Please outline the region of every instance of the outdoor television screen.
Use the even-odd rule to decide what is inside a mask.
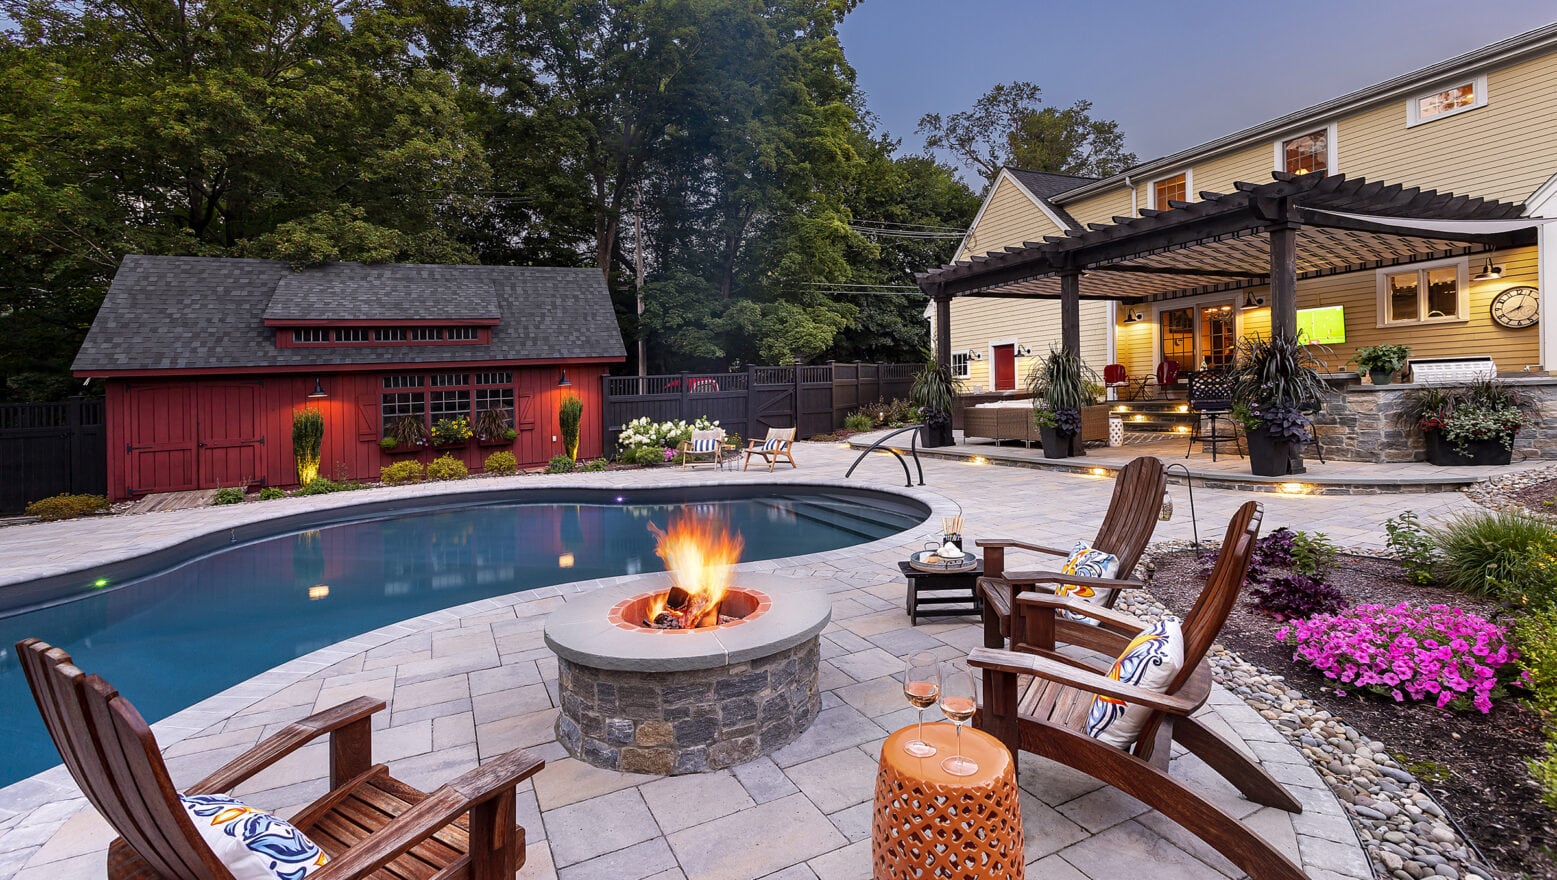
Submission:
[[[1297,310],[1296,316],[1300,337],[1305,344],[1337,344],[1346,342],[1344,314],[1344,306],[1332,306]]]

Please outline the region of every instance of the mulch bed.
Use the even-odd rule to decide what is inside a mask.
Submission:
[[[1335,695],[1337,683],[1292,658],[1292,648],[1278,644],[1274,633],[1282,624],[1258,612],[1242,599],[1232,613],[1218,641],[1253,664],[1286,677],[1290,685],[1368,737],[1379,740],[1421,781],[1499,872],[1509,877],[1557,878],[1557,815],[1543,806],[1523,761],[1543,752],[1541,721],[1516,695],[1496,703],[1491,713],[1450,713],[1427,704],[1397,704],[1387,698],[1345,687],[1346,696]],[[1399,565],[1390,560],[1342,556],[1328,581],[1356,604],[1451,604],[1493,620],[1504,611],[1495,603],[1439,588],[1416,586],[1405,580]],[[1175,613],[1185,614],[1206,581],[1192,552],[1153,555],[1157,575],[1151,592]],[[1557,491],[1557,481],[1550,481],[1546,491]]]
[[[1512,497],[1523,506],[1532,510],[1545,513],[1557,513],[1557,478],[1540,482],[1524,488],[1513,493]]]

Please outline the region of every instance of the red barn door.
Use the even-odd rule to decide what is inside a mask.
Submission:
[[[264,442],[264,430],[261,423],[262,386],[258,383],[203,382],[197,388],[196,410],[199,432],[199,479],[201,488],[241,487],[264,482],[266,474],[265,460],[261,448]]]
[[[128,424],[126,450],[128,458],[127,491],[136,494],[190,490],[197,488],[196,433],[194,386],[182,383],[133,386],[128,387],[126,411]]]

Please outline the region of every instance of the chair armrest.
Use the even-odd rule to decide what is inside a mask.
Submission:
[[[976,539],[975,544],[981,548],[992,548],[1019,549],[1059,556],[1068,558],[1071,554],[1067,551],[1012,539],[995,538],[997,539]]]
[[[1116,629],[1127,632],[1133,636],[1146,628],[1147,624],[1136,617],[1097,604],[1072,597],[1030,591],[1017,594],[1014,601],[1022,605],[1048,608],[1058,611],[1066,611],[1092,619]]]
[[[364,722],[387,705],[384,701],[366,697],[360,697],[291,723],[186,790],[186,794],[210,794],[226,792],[323,734],[334,733],[359,722]]]
[[[1091,693],[1121,700],[1178,716],[1189,716],[1198,708],[1199,702],[1176,695],[1164,694],[1118,681],[1101,674],[1065,664],[1038,655],[1004,650],[976,647],[969,654],[968,665],[1010,674],[1032,676]]]
[[[517,749],[473,769],[441,787],[341,855],[310,875],[311,880],[328,880],[363,877],[377,870],[445,827],[456,818],[482,803],[511,790],[521,781],[539,771],[545,765],[543,760],[521,749]]]
[[[1105,589],[1140,589],[1144,587],[1143,583],[1134,579],[1093,577],[1089,576],[1046,571],[1024,571],[1022,572],[1006,572],[1002,578],[1013,584],[1070,584]]]

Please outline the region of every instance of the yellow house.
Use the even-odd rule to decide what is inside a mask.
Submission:
[[[952,264],[920,275],[920,285],[936,304],[932,338],[971,391],[1018,389],[1049,346],[1069,343],[1096,372],[1117,363],[1132,377],[1150,376],[1167,360],[1183,370],[1226,366],[1241,335],[1287,328],[1323,335],[1320,354],[1330,372],[1346,372],[1358,347],[1386,342],[1409,344],[1413,358],[1489,356],[1503,375],[1557,375],[1557,229],[1540,221],[1557,213],[1557,31],[1556,23],[1135,167],[1102,180],[1006,169],[994,181]]]

